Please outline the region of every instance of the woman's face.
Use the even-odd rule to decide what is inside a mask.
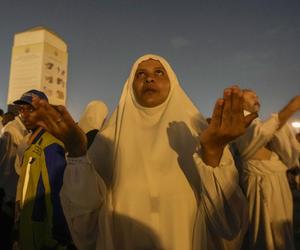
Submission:
[[[136,99],[139,104],[145,107],[154,107],[159,105],[163,103],[167,99],[170,89],[170,82],[166,71],[162,65],[158,60],[148,59],[149,60],[143,61],[139,64],[134,77],[133,86],[134,94]]]

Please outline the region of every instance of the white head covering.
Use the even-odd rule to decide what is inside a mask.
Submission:
[[[89,133],[87,132],[97,129],[98,131],[101,127],[108,113],[108,109],[106,105],[101,101],[97,100],[93,100],[87,105],[78,123],[78,125],[84,132],[85,133]]]
[[[170,66],[162,57],[155,55],[145,55],[138,59],[134,64],[128,79],[125,84],[118,106],[107,123],[97,136],[88,153],[89,158],[110,188],[111,192],[111,206],[115,214],[125,216],[131,220],[146,226],[159,238],[160,243],[153,243],[149,249],[159,248],[156,244],[162,244],[164,249],[191,249],[193,228],[198,206],[197,202],[201,188],[200,179],[193,165],[190,161],[198,143],[197,137],[203,128],[207,126],[206,121],[179,85],[177,78]],[[152,108],[144,107],[137,103],[132,86],[138,64],[149,59],[159,60],[167,72],[170,82],[170,91],[166,100],[158,106]],[[128,226],[128,222],[122,223],[123,219],[117,218],[116,234],[123,239],[118,239],[123,245],[123,249],[134,249],[141,244],[150,244],[134,230],[133,222]]]

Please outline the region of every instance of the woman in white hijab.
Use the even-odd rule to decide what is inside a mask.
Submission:
[[[89,148],[93,141],[96,135],[104,123],[105,120],[108,114],[108,109],[106,105],[102,101],[98,100],[94,100],[90,102],[89,102],[81,116],[78,125],[83,131],[86,134],[87,138],[87,148]]]
[[[137,60],[125,85],[118,106],[104,127],[98,134],[87,155],[85,137],[64,107],[59,107],[55,110],[42,101],[35,100],[38,115],[48,113],[48,117],[41,120],[41,124],[62,140],[65,144],[70,156],[64,179],[61,197],[65,213],[76,246],[80,249],[116,249],[120,250],[147,249],[152,250],[165,249],[180,250],[203,249],[239,249],[247,226],[247,214],[246,201],[238,185],[238,176],[231,156],[227,148],[228,142],[243,133],[246,125],[256,116],[249,116],[245,119],[243,115],[241,92],[236,86],[224,90],[224,98],[217,101],[209,127],[205,120],[181,88],[174,72],[164,59],[155,55],[145,55]]]

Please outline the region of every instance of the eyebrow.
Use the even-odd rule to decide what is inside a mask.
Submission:
[[[156,67],[155,70],[159,69],[162,70],[166,71],[164,67]]]
[[[161,70],[166,71],[165,68],[160,66],[161,67],[155,67],[154,70],[158,70],[157,69]],[[136,72],[143,71],[147,71],[147,69],[145,68],[139,68],[141,69],[137,69]]]

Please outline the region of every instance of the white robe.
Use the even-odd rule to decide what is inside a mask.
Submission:
[[[299,165],[299,155],[300,153],[299,146],[287,125],[278,130],[279,126],[278,114],[273,114],[269,119],[263,122],[258,119],[254,120],[247,130],[245,134],[237,139],[234,144],[239,153],[239,169],[241,173],[241,183],[246,194],[249,204],[249,216],[250,222],[247,243],[248,249],[285,250],[294,250],[293,235],[293,227],[292,223],[293,217],[293,203],[290,189],[286,174],[288,167]],[[253,157],[258,150],[266,146],[272,153],[269,160],[261,160],[253,159]]]
[[[29,133],[21,121],[19,117],[15,117],[15,119],[6,124],[2,129],[2,133],[0,137],[0,187],[4,188],[7,197],[5,198],[8,200],[14,200],[16,196],[16,192],[18,176],[20,173],[20,163],[24,150],[24,146],[26,149],[26,140],[28,139]]]
[[[163,58],[153,55],[148,55],[139,59],[134,65],[128,80],[124,87],[118,107],[102,130],[98,134],[86,157],[69,159],[61,192],[61,198],[65,214],[76,246],[80,249],[108,249],[127,250],[144,249],[159,250],[163,249],[174,250],[206,250],[239,249],[247,226],[247,202],[238,185],[238,175],[231,155],[228,149],[224,150],[220,165],[214,168],[203,163],[196,149],[198,145],[198,135],[207,125],[202,116],[182,90],[173,71]],[[169,96],[163,104],[153,108],[143,108],[136,102],[132,89],[132,83],[138,63],[150,58],[159,60],[167,71],[171,85]]]

